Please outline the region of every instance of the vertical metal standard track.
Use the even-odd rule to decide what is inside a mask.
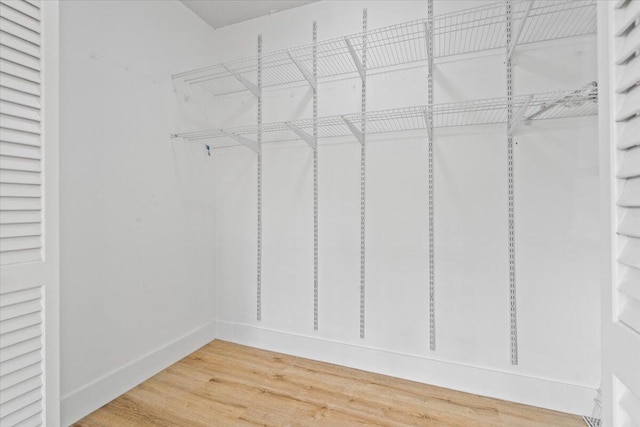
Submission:
[[[262,36],[258,35],[258,50],[257,85],[258,89],[257,106],[257,122],[258,128],[257,139],[258,147],[257,170],[257,320],[261,322],[262,312],[262,298],[261,278],[262,256],[262,145],[262,89]]]
[[[433,106],[434,102],[433,95],[433,0],[428,0],[428,6],[427,38],[428,62],[428,103],[427,107],[428,145],[428,232],[429,282],[429,336],[430,350],[434,351],[436,347],[435,308],[435,280],[434,225],[434,161],[433,138]]]
[[[319,288],[318,275],[318,188],[318,128],[317,124],[318,110],[318,98],[317,83],[313,91],[313,139],[315,143],[315,147],[313,151],[313,175],[314,233],[314,330],[318,331],[318,292]],[[312,74],[315,81],[317,82],[317,22],[313,22]]]
[[[361,61],[363,70],[361,98],[361,110],[362,114],[361,129],[362,135],[360,164],[361,180],[361,248],[360,273],[360,338],[365,338],[365,200],[366,182],[365,177],[366,155],[366,78],[367,56],[367,9],[363,9],[363,30],[362,59]]]
[[[510,47],[512,38],[512,5],[511,0],[506,0],[506,39],[507,45],[505,62],[506,66],[507,88],[507,151],[508,173],[508,251],[509,273],[510,328],[511,365],[518,365],[517,319],[516,294],[515,248],[515,223],[514,200],[514,156],[512,131],[513,109],[512,61],[511,63]]]

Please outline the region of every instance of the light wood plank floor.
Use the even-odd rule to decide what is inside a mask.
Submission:
[[[501,426],[510,427],[531,426],[548,427],[552,426],[585,427],[579,417],[454,391],[381,375],[266,351],[216,340],[134,388],[77,423],[77,427],[136,426],[301,426],[311,425],[334,426]]]

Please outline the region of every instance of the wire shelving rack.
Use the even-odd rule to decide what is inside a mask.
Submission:
[[[506,36],[505,9],[503,1],[452,13],[437,15],[433,18],[433,57],[437,58],[507,47],[513,50],[512,46],[596,33],[596,0],[538,0],[533,2],[518,0],[512,4],[512,20],[516,33],[511,46],[507,46]],[[428,60],[428,20],[426,18],[335,38],[317,43],[317,76],[313,77],[311,73],[313,62],[313,43],[262,54],[262,88],[307,81],[314,87],[319,79],[357,73],[359,68],[353,58],[361,56],[365,34],[367,42],[367,71]],[[175,87],[183,91],[198,88],[213,96],[242,92],[252,92],[256,95],[258,63],[256,55],[174,75]]]
[[[211,150],[243,146],[257,153],[258,232],[257,237],[257,319],[261,320],[262,147],[266,144],[303,141],[313,149],[314,159],[314,329],[318,331],[318,248],[317,157],[319,143],[334,138],[354,137],[361,145],[361,181],[360,338],[365,337],[365,194],[366,138],[370,135],[424,130],[427,135],[429,182],[429,349],[436,350],[435,320],[434,231],[433,150],[434,128],[498,124],[506,124],[509,249],[509,280],[511,364],[518,365],[515,251],[514,162],[513,134],[520,124],[538,120],[597,115],[597,84],[593,82],[577,89],[515,96],[513,92],[513,52],[521,45],[596,33],[596,0],[506,0],[456,12],[433,16],[433,0],[428,0],[427,18],[367,31],[367,11],[363,9],[363,31],[317,43],[315,21],[313,28],[313,43],[262,54],[260,37],[258,55],[173,75],[175,92],[187,102],[195,88],[213,97],[237,93],[251,93],[258,98],[258,119],[255,125],[172,134],[173,141],[202,143],[211,155]],[[433,105],[433,59],[491,50],[502,51],[505,55],[507,97]],[[427,105],[372,111],[366,109],[367,72],[421,62],[427,66]],[[262,124],[262,100],[263,88],[306,82],[313,90],[313,118]],[[347,75],[359,76],[362,80],[361,113],[317,117],[318,84],[323,79]]]
[[[318,139],[347,137],[353,135],[353,128],[348,124],[359,124],[364,117],[367,123],[367,134],[377,134],[428,129],[428,106],[414,106],[359,113],[321,117],[317,119]],[[551,92],[517,96],[513,97],[513,107],[517,121],[526,123],[535,120],[563,118],[597,114],[597,85],[593,82],[576,90]],[[433,128],[506,123],[508,101],[506,97],[434,105],[432,112]],[[258,125],[175,134],[173,138],[179,141],[204,143],[215,149],[249,145],[257,140]],[[262,144],[281,142],[301,141],[300,132],[311,134],[313,127],[313,119],[303,119],[294,121],[262,124]]]

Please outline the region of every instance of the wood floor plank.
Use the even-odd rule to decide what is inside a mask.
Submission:
[[[276,353],[216,340],[178,362],[76,423],[76,427],[180,426],[371,426],[488,427],[580,427],[584,425],[579,417],[542,409],[455,391],[373,373]]]
[[[278,404],[283,403],[289,404],[301,402],[307,402],[315,405],[317,411],[339,411],[354,418],[366,421],[370,425],[374,424],[380,420],[391,418],[403,425],[414,425],[422,423],[428,415],[424,413],[403,412],[383,400],[375,399],[368,400],[351,394],[352,390],[337,383],[320,386],[316,384],[312,385],[304,378],[299,380],[294,376],[286,373],[288,368],[284,368],[278,373],[263,375],[255,370],[257,366],[242,366],[242,359],[228,359],[224,364],[231,372],[215,372],[216,366],[220,366],[220,361],[210,359],[205,356],[197,367],[188,367],[190,371],[202,370],[203,375],[212,376],[211,380],[218,384],[225,384],[244,391],[258,390],[263,393],[263,397],[276,396],[284,401],[271,402],[270,408],[277,408]],[[450,425],[443,420],[437,420],[435,409],[431,415],[433,422],[443,426]]]

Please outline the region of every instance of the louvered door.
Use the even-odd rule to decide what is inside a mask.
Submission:
[[[613,64],[610,69],[612,96],[610,100],[611,145],[612,185],[612,228],[615,233],[613,243],[613,267],[611,295],[610,320],[605,318],[605,340],[603,344],[605,355],[611,366],[605,366],[603,383],[608,394],[608,406],[604,423],[617,427],[640,427],[640,0],[619,0],[608,4],[609,24],[612,28],[607,36]],[[605,315],[610,311],[605,306]]]
[[[24,1],[2,1],[0,5],[0,35],[0,69],[2,77],[0,99],[0,265],[42,260],[42,156],[41,123],[40,8]]]
[[[50,162],[46,158],[57,158],[57,139],[44,132],[51,124],[52,134],[56,127],[54,121],[46,119],[46,82],[58,73],[54,68],[48,74],[46,51],[57,51],[57,37],[45,39],[45,9],[54,11],[53,27],[57,35],[57,3],[30,0],[0,0],[0,426],[35,426],[44,424],[47,419],[45,393],[56,380],[48,371],[45,331],[54,335],[56,325],[45,323],[45,313],[49,309],[47,293],[56,293],[57,277],[57,232],[51,234],[51,227],[57,227],[57,179],[48,179],[57,173],[57,160]],[[46,425],[56,425],[56,415]],[[45,49],[46,40],[51,41],[51,49]],[[52,169],[44,174],[45,164]],[[50,215],[50,219],[44,222],[44,215]],[[59,398],[54,391],[52,398]]]

